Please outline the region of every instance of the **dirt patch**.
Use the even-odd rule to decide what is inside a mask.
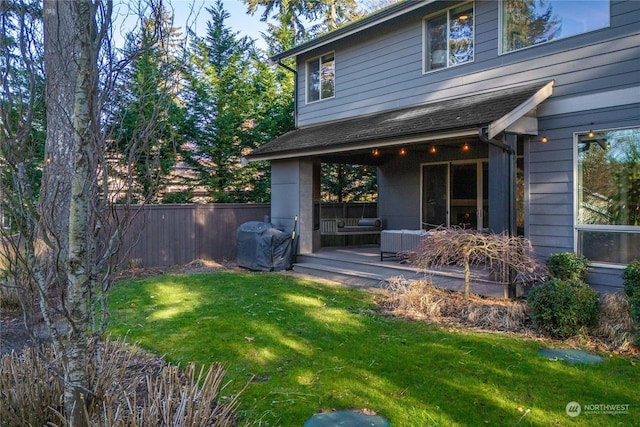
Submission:
[[[26,330],[21,316],[21,312],[17,310],[3,310],[0,314],[0,356],[9,353],[13,350],[19,351],[26,346],[31,346],[33,342],[30,335]]]

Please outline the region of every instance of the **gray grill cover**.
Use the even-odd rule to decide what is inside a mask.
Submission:
[[[252,221],[240,225],[237,230],[237,261],[238,265],[252,270],[263,271],[276,271],[287,270],[292,268],[291,258],[293,245],[292,234],[275,228],[272,224],[264,222]]]

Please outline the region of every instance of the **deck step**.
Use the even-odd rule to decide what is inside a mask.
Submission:
[[[295,263],[292,269],[296,272],[334,281],[350,285],[356,287],[382,287],[386,277],[384,275],[349,269],[311,262]]]
[[[355,288],[384,288],[387,281],[392,278],[399,277],[412,281],[426,279],[436,286],[460,291],[463,287],[463,271],[458,268],[443,268],[442,270],[426,271],[393,260],[382,262],[374,255],[364,254],[358,258],[338,253],[331,256],[320,254],[310,254],[298,255],[297,259],[293,266],[294,271],[300,273],[341,283]],[[490,296],[503,296],[503,287],[495,287],[495,283],[488,279],[486,272],[478,271],[472,271],[471,283],[472,292]]]

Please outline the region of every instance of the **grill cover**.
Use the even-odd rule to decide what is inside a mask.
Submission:
[[[238,265],[252,270],[261,271],[276,271],[287,270],[292,268],[291,258],[293,245],[292,233],[288,233],[274,227],[271,223],[256,221],[252,221],[241,224],[237,230],[237,261]]]

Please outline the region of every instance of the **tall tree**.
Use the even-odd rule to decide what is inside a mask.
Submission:
[[[101,337],[107,316],[106,305],[114,270],[120,261],[126,258],[126,249],[122,247],[122,237],[128,229],[135,211],[129,205],[117,214],[110,204],[109,184],[116,178],[128,183],[133,182],[134,174],[121,172],[129,161],[137,163],[154,140],[148,137],[150,129],[155,129],[157,117],[151,117],[132,132],[128,142],[118,146],[120,156],[114,161],[108,154],[113,151],[113,129],[121,125],[103,120],[114,115],[105,99],[110,99],[132,55],[116,61],[111,42],[112,0],[43,1],[41,27],[39,3],[29,0],[0,1],[1,18],[0,55],[3,66],[0,99],[0,160],[3,168],[0,186],[2,201],[14,220],[16,236],[2,235],[3,260],[20,292],[22,305],[34,311],[24,313],[30,327],[38,319],[43,319],[52,341],[56,359],[62,361],[62,372],[53,372],[64,379],[63,415],[69,426],[87,425],[86,413],[91,410],[96,386],[87,373],[88,351],[100,352],[100,346],[88,347],[89,337]],[[151,11],[159,10],[159,2],[150,0]],[[133,190],[130,186],[122,190],[131,196]],[[43,151],[41,135],[47,130]],[[163,38],[162,31],[155,29],[156,37]],[[36,181],[39,171],[42,175],[39,185]],[[28,307],[35,300],[37,305]]]
[[[359,165],[339,164],[323,164],[321,174],[321,194],[324,201],[350,202],[357,201],[375,201],[377,197],[377,175],[376,166],[372,167]]]
[[[240,38],[225,24],[230,15],[220,0],[212,7],[207,9],[211,16],[207,26],[207,34],[203,37],[194,37],[191,49],[190,71],[186,76],[187,86],[185,91],[186,119],[185,136],[192,140],[190,162],[200,173],[200,182],[208,190],[210,200],[216,202],[268,201],[268,177],[266,166],[262,164],[241,165],[242,156],[263,142],[272,138],[284,127],[280,123],[284,120],[280,100],[280,89],[274,73],[258,58],[252,42],[246,38]]]
[[[118,88],[118,94],[113,105],[114,115],[110,117],[111,123],[115,125],[113,137],[117,142],[116,156],[121,156],[138,136],[146,139],[135,144],[135,149],[129,152],[128,158],[121,158],[127,174],[130,169],[135,175],[135,183],[139,189],[136,195],[138,202],[142,196],[155,200],[166,184],[169,175],[177,163],[177,148],[182,143],[179,128],[182,121],[183,111],[179,104],[178,95],[181,74],[182,38],[177,28],[173,26],[173,18],[162,3],[157,3],[146,16],[141,17],[139,29],[127,36],[126,55],[133,59],[123,73],[124,79]],[[144,134],[138,131],[142,128],[146,128]]]
[[[292,32],[296,44],[323,33],[331,31],[344,24],[363,15],[362,11],[358,9],[357,0],[319,0],[315,1],[295,0],[243,0],[248,8],[248,13],[253,14],[262,8],[261,20],[266,22],[274,17],[280,24],[279,28],[286,28]]]

